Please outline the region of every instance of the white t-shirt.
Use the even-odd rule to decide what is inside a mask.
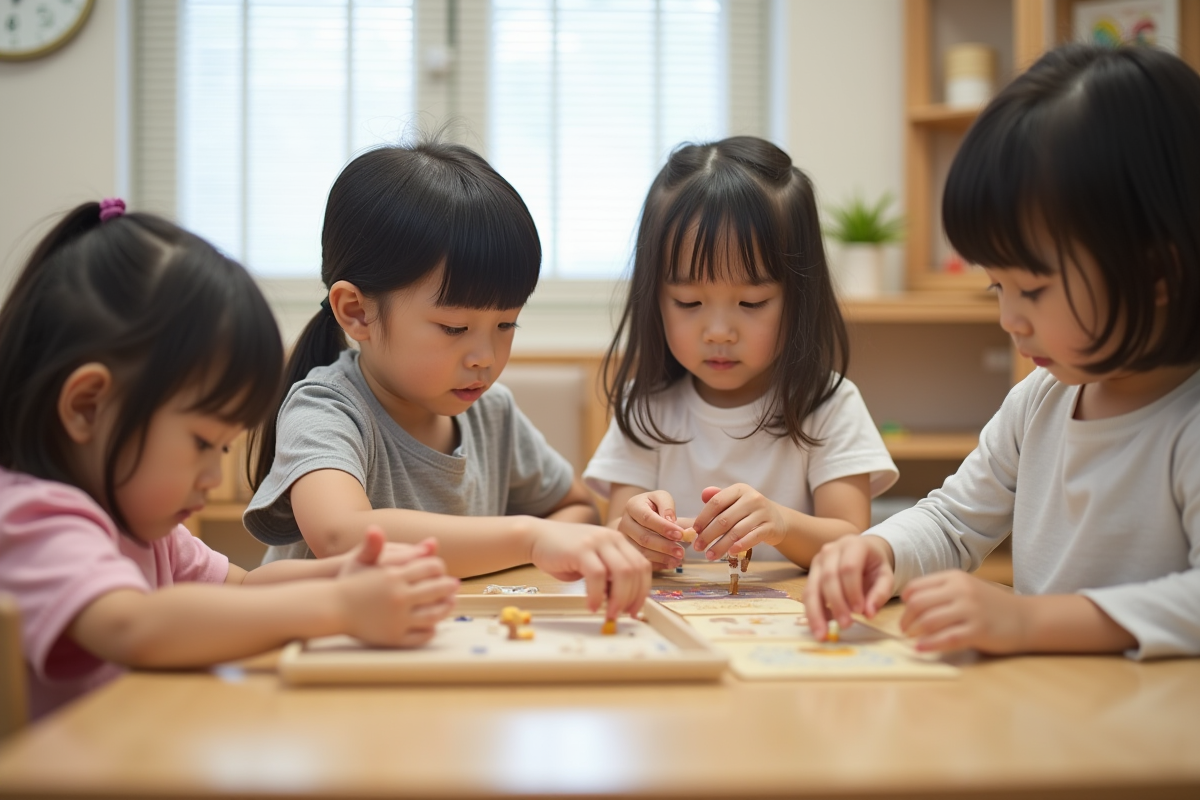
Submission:
[[[1080,387],[1062,384],[1040,368],[1011,390],[1002,407],[983,430],[979,446],[944,484],[915,506],[868,531],[889,541],[895,551],[897,592],[914,577],[943,569],[973,570],[1012,531],[1014,590],[1021,594],[1084,593],[1138,640],[1137,658],[1200,653],[1200,371],[1155,403],[1121,416],[1087,421],[1072,419]]]
[[[847,379],[803,424],[804,431],[822,442],[812,449],[798,447],[791,439],[760,431],[749,437],[761,417],[764,400],[736,408],[720,408],[707,404],[696,392],[692,378],[686,376],[652,399],[652,417],[664,434],[684,443],[666,446],[643,437],[651,449],[640,448],[623,435],[614,420],[585,471],[585,482],[604,497],[610,496],[613,483],[667,491],[673,496],[679,517],[694,517],[704,507],[699,495],[706,486],[726,487],[736,483],[748,484],[776,503],[810,515],[813,509],[813,490],[826,482],[851,475],[870,474],[871,497],[879,495],[894,483],[899,475],[856,387]],[[762,556],[777,557],[775,549],[764,546]],[[689,558],[703,556],[685,547]]]

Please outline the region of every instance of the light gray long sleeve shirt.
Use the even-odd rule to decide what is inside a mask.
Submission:
[[[1139,641],[1132,658],[1200,654],[1200,371],[1161,399],[1135,411],[1112,418],[1084,421],[1072,419],[1080,388],[1060,383],[1041,368],[1013,388],[998,412],[982,431],[980,445],[945,483],[914,507],[867,531],[888,540],[895,552],[897,592],[916,576],[951,568],[972,571],[1012,531],[1014,587],[1019,594],[1084,594]]]

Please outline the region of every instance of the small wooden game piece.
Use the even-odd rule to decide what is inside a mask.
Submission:
[[[508,627],[509,633],[507,639],[512,640],[525,640],[532,639],[533,630],[518,630],[520,625],[528,624],[531,620],[531,613],[514,606],[506,606],[501,611],[499,618],[500,623]],[[527,636],[521,634],[528,632]]]
[[[739,564],[738,554],[729,551],[726,558],[729,569],[729,595],[738,595],[739,574],[738,572]]]
[[[609,619],[604,621],[601,628],[601,635],[610,636],[617,634],[617,624],[616,620]]]
[[[697,533],[694,528],[689,527],[682,532],[682,541],[685,543],[689,543],[694,542],[697,537]]]
[[[516,633],[516,640],[533,640],[535,633],[532,628],[519,628]]]
[[[837,643],[840,639],[840,628],[836,620],[829,620],[825,641],[831,643]]]

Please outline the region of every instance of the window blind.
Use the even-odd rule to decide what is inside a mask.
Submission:
[[[481,151],[527,200],[543,238],[546,277],[614,278],[624,269],[640,203],[669,150],[680,141],[766,131],[766,0],[176,0],[136,0],[134,187],[138,206],[174,217],[267,278],[313,277],[319,272],[321,220],[329,186],[348,159],[367,147],[450,124],[449,136]],[[438,48],[450,61],[429,58]]]

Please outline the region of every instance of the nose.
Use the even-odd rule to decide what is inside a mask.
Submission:
[[[221,484],[223,471],[222,466],[221,451],[217,449],[212,460],[205,464],[197,480],[196,485],[197,490],[202,491],[208,491],[216,488]]]
[[[477,370],[490,368],[496,362],[496,352],[490,337],[483,336],[472,342],[472,345],[466,356],[465,363],[468,369]]]
[[[1003,330],[1013,337],[1027,336],[1032,332],[1032,328],[1027,317],[1017,308],[1015,303],[1001,296],[999,301],[1000,317],[1000,324]]]
[[[726,315],[718,311],[711,314],[705,321],[703,333],[705,343],[732,343],[736,341],[737,336],[735,327],[730,322]]]

